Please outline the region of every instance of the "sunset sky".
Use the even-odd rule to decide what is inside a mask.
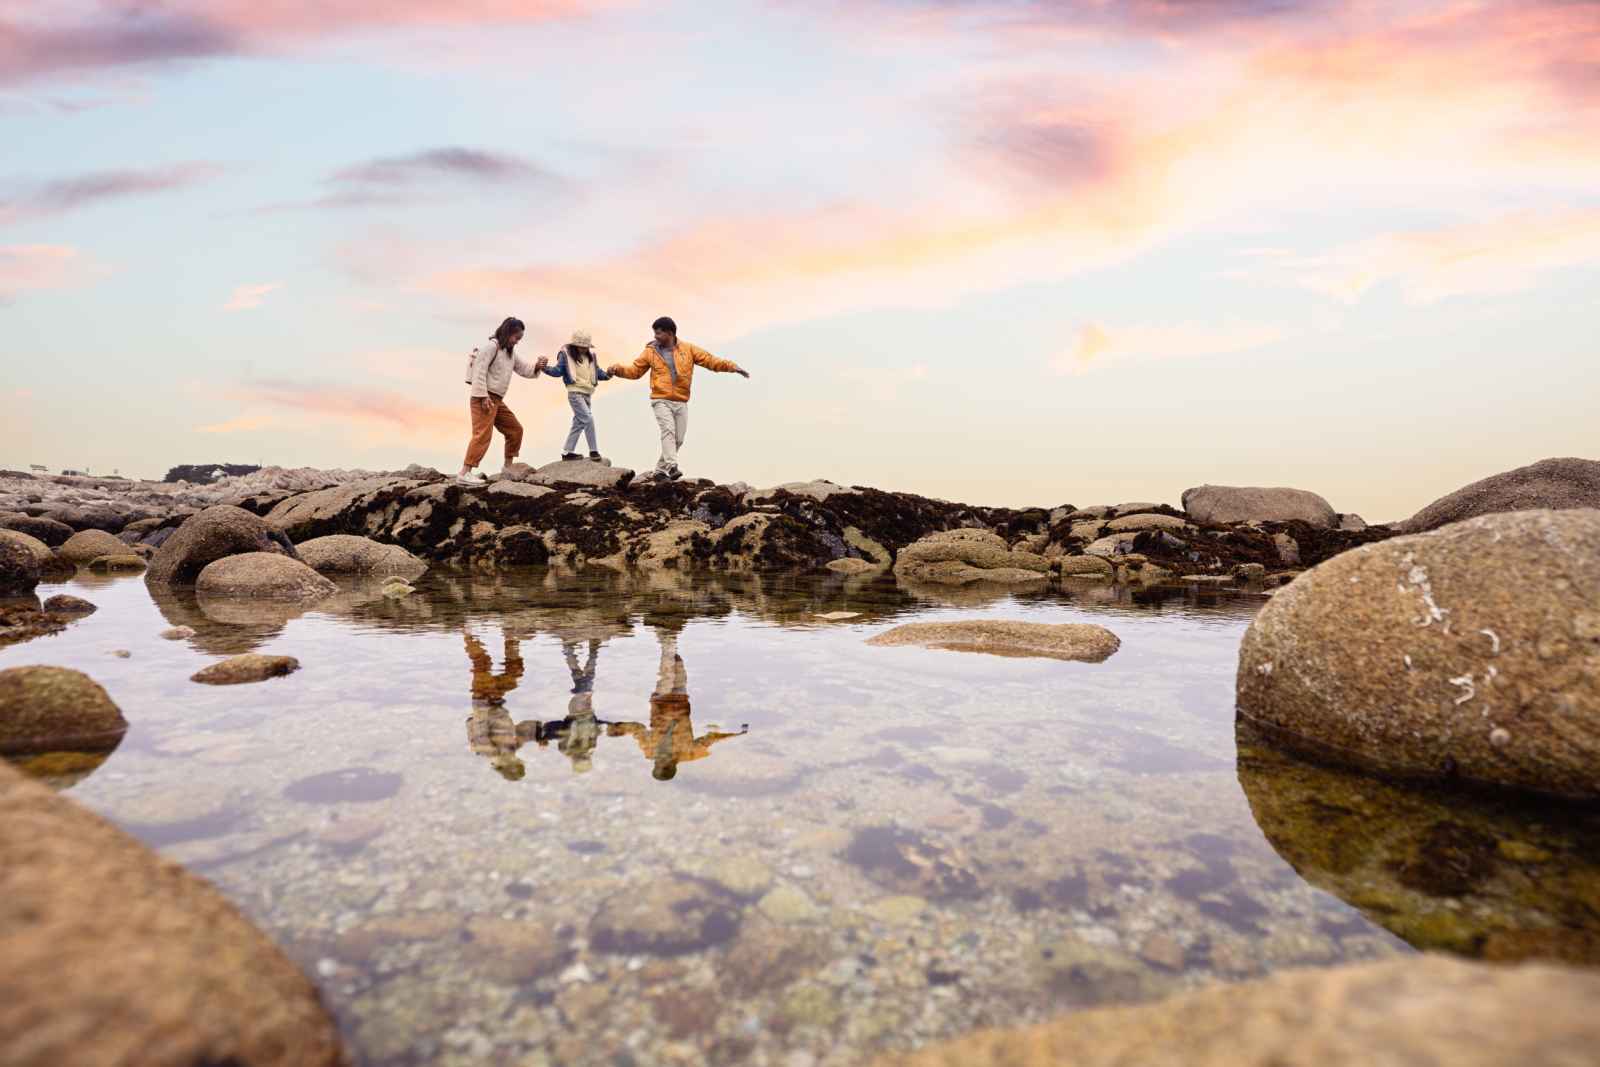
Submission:
[[[1600,0],[1054,0],[631,3],[572,0],[0,1],[0,465],[39,463],[159,477],[170,464],[224,461],[388,469],[418,462],[454,471],[467,438],[464,355],[510,313],[528,321],[527,355],[552,351],[575,326],[593,331],[605,361],[636,356],[656,315],[675,316],[684,337],[749,368],[754,377],[698,376],[683,464],[688,475],[763,484],[822,477],[992,505],[1170,500],[1199,482],[1303,486],[1375,522],[1402,517],[1462,483],[1551,455],[1600,455]],[[619,463],[644,469],[656,458],[645,382],[602,384],[595,404],[603,449]],[[555,459],[568,416],[558,381],[516,381],[508,400],[529,428],[525,459]]]

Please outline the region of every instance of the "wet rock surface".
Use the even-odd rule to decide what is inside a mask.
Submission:
[[[1600,977],[1586,971],[1547,965],[1498,968],[1435,956],[1329,970],[1296,971],[1251,984],[1205,990],[1153,1004],[1080,1013],[1029,1029],[987,1031],[915,1054],[881,1059],[881,1067],[1037,1067],[1062,1064],[1102,1067],[1134,1063],[1157,1067],[1349,1067],[1374,1063],[1445,1063],[1467,1065],[1586,1062],[1600,1036],[1600,1022],[1585,1003],[1600,992]]]
[[[102,556],[126,554],[127,546],[112,534],[98,530],[77,531],[55,550],[58,557],[76,565],[83,566]]]
[[[297,659],[289,656],[248,653],[232,657],[204,668],[192,675],[191,681],[213,685],[227,685],[251,683],[287,675],[299,669],[300,665]]]
[[[955,620],[906,624],[872,637],[866,644],[877,646],[917,645],[933,648],[1019,657],[1037,657],[1088,662],[1100,662],[1110,657],[1120,646],[1120,641],[1110,630],[1095,624],[1051,624],[986,620]]]
[[[1600,794],[1600,510],[1499,513],[1362,548],[1308,571],[1275,595],[1252,623],[1241,645],[1237,683],[1240,714],[1288,739],[1360,765],[1407,775],[1464,779],[1586,798]]]
[[[0,539],[0,595],[13,595],[30,592],[38,585],[40,578],[40,563],[35,553],[27,546],[12,540]]]
[[[1538,509],[1559,510],[1578,508],[1600,509],[1600,461],[1576,458],[1552,458],[1510,471],[1500,473],[1470,484],[1433,502],[1408,519],[1394,525],[1397,531],[1405,533],[1425,532],[1452,523],[1487,514]]]
[[[317,601],[333,594],[337,587],[304,563],[276,553],[251,552],[226,557],[208,565],[199,575],[195,588],[198,597],[254,598],[304,603]]]
[[[229,505],[216,505],[189,517],[163,542],[150,563],[146,581],[170,584],[188,584],[197,582],[204,569],[212,563],[234,555],[249,553],[279,554],[297,562],[298,556],[293,545],[285,535],[262,519],[241,508]]]
[[[302,561],[323,575],[351,575],[417,577],[427,569],[427,564],[397,545],[386,545],[368,538],[342,534],[334,534],[301,542],[296,548]]]
[[[128,724],[105,690],[81,671],[54,666],[24,666],[0,670],[0,753],[23,753],[62,750],[104,750],[117,746]]]
[[[209,885],[155,854],[99,818],[0,762],[0,958],[0,1036],[8,1060],[21,1064],[149,1064],[153,1067],[190,1067],[204,1063],[329,1067],[346,1062],[335,1027],[311,982]]]

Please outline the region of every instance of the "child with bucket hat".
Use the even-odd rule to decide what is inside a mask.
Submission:
[[[542,356],[536,364],[536,368],[553,377],[562,378],[574,416],[562,452],[562,460],[576,460],[582,457],[575,451],[580,433],[584,435],[589,449],[589,459],[599,461],[602,457],[598,449],[592,404],[593,394],[598,383],[609,379],[611,375],[599,365],[590,332],[584,330],[574,330],[568,343],[559,350],[553,367]]]

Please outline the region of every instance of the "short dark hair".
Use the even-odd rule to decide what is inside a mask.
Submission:
[[[675,322],[671,317],[663,316],[654,321],[652,325],[652,330],[664,330],[676,336],[677,332],[677,327]]]

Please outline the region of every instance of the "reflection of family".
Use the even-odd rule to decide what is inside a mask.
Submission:
[[[695,737],[687,688],[687,671],[677,649],[677,628],[657,627],[660,655],[657,683],[650,699],[650,723],[608,722],[597,719],[592,702],[600,640],[589,639],[584,662],[580,663],[578,641],[564,640],[561,647],[573,683],[566,716],[561,720],[514,722],[504,703],[508,694],[516,688],[524,672],[519,639],[505,636],[502,670],[496,672],[491,655],[480,640],[469,633],[463,635],[472,671],[472,710],[466,723],[470,750],[488,759],[496,771],[509,780],[523,779],[527,769],[517,753],[530,740],[543,749],[555,740],[558,750],[570,760],[574,773],[588,772],[603,727],[607,737],[633,737],[645,758],[652,763],[652,776],[663,781],[675,777],[679,763],[705,758],[713,744],[739,734],[714,731]]]
[[[677,458],[687,432],[688,406],[695,366],[749,377],[749,373],[731,361],[721,359],[678,337],[674,320],[664,316],[653,323],[654,338],[633,362],[602,369],[589,332],[578,330],[557,353],[553,366],[544,355],[530,364],[514,351],[524,335],[525,325],[517,318],[506,318],[490,339],[469,356],[468,373],[471,436],[457,483],[468,487],[487,484],[488,478],[475,470],[488,451],[494,429],[499,429],[504,441],[506,467],[514,463],[522,445],[523,427],[504,401],[514,374],[533,379],[541,373],[563,380],[574,416],[560,458],[573,461],[582,457],[575,451],[580,434],[586,440],[589,459],[600,460],[593,408],[594,393],[598,384],[612,378],[637,379],[649,372],[651,406],[660,432],[661,450],[652,477],[672,481],[682,477]]]

